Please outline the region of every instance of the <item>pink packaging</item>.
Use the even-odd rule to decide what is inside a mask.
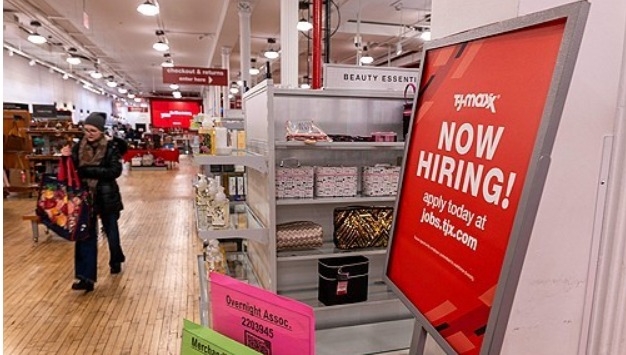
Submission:
[[[394,132],[372,132],[372,136],[375,142],[396,142],[397,140],[397,134]]]
[[[250,285],[225,275],[213,272],[210,276],[210,299],[212,322],[212,328],[216,331],[264,354],[279,355],[315,355],[315,320],[313,308],[305,304]]]

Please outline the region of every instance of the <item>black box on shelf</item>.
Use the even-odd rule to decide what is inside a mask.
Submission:
[[[369,260],[363,256],[350,256],[346,257],[318,259],[318,300],[327,306],[367,301]]]

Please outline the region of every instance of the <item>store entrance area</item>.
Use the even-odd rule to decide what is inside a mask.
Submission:
[[[3,227],[4,257],[4,354],[179,354],[183,317],[199,323],[199,291],[196,256],[202,251],[201,241],[195,235],[192,211],[192,191],[189,184],[196,169],[188,157],[182,157],[178,169],[164,171],[133,171],[118,179],[125,207],[119,221],[121,240],[126,258],[121,274],[110,275],[108,263],[109,253],[104,236],[98,242],[98,281],[93,292],[74,291],[70,289],[74,273],[74,244],[55,236],[45,234],[45,227],[39,226],[39,243],[34,243],[30,222],[21,220],[23,215],[34,214],[36,198],[10,196],[3,201],[4,223]]]

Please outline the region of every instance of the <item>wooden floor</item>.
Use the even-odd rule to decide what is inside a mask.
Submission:
[[[108,267],[108,250],[105,239],[99,241],[98,280],[94,292],[86,294],[70,289],[73,280],[73,244],[55,237],[47,240],[41,226],[39,244],[33,243],[30,223],[21,220],[21,216],[34,211],[35,199],[10,197],[3,201],[4,226],[3,230],[4,354],[179,354],[183,317],[199,323],[199,291],[196,256],[202,251],[193,227],[191,180],[195,170],[190,161],[182,157],[180,168],[167,171],[134,171],[118,179],[125,206],[120,222],[121,241],[126,258],[121,275],[110,275]]]

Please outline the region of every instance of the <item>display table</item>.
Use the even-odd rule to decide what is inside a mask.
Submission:
[[[164,160],[169,168],[171,168],[173,163],[179,163],[180,152],[174,148],[173,150],[167,149],[129,149],[123,156],[124,163],[131,162],[132,158],[138,156],[144,157],[143,156],[149,153],[153,155],[155,160],[158,158],[160,158]]]

